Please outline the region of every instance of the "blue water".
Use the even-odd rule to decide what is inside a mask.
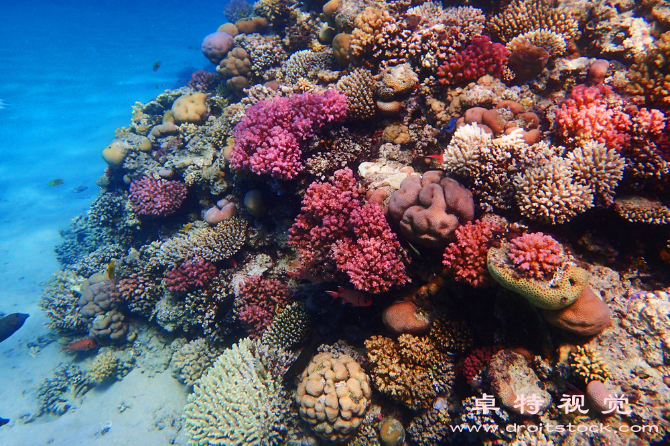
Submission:
[[[114,130],[129,123],[133,104],[137,101],[146,102],[164,90],[185,84],[195,69],[213,68],[200,52],[201,39],[225,22],[220,2],[156,1],[99,1],[65,0],[53,2],[27,0],[19,2],[3,1],[1,6],[0,47],[0,99],[6,104],[0,113],[0,255],[3,260],[0,269],[0,312],[29,312],[31,316],[22,329],[0,345],[2,388],[0,392],[0,417],[13,419],[31,410],[33,395],[23,395],[21,386],[7,386],[11,382],[33,381],[32,386],[44,379],[46,370],[57,365],[44,352],[34,359],[27,354],[24,343],[48,331],[42,325],[44,318],[36,307],[41,291],[40,284],[58,269],[53,249],[58,242],[59,230],[67,228],[71,218],[86,210],[99,191],[95,183],[106,167],[99,153],[114,137]],[[49,425],[33,423],[21,429],[0,428],[0,443],[4,446],[41,444],[48,439]],[[74,427],[70,438],[54,435],[54,445],[87,443]],[[46,184],[57,177],[65,181],[61,186],[50,187]],[[87,186],[84,192],[75,193],[72,188]],[[160,60],[160,68],[154,72],[153,65]],[[31,431],[30,440],[24,436]]]

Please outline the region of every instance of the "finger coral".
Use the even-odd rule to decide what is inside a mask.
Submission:
[[[531,31],[542,30],[552,31],[560,35],[567,41],[579,36],[579,24],[572,11],[555,7],[550,0],[514,0],[500,13],[491,18],[489,25],[491,32],[505,42],[508,42],[518,35]]]

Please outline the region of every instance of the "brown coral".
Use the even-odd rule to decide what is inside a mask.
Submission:
[[[336,89],[347,96],[347,118],[354,120],[368,119],[374,116],[376,109],[374,98],[375,90],[375,82],[374,78],[369,70],[363,68],[359,68],[354,70],[348,75],[342,77],[336,85]]]
[[[571,10],[555,8],[550,0],[515,0],[502,11],[489,21],[489,30],[505,42],[509,42],[515,37],[528,32],[540,30],[552,31],[562,36],[566,41],[576,38],[579,34],[579,24]]]
[[[628,89],[630,93],[646,96],[650,102],[665,104],[667,107],[670,103],[670,30],[659,37],[656,48],[647,53],[643,53],[629,69],[629,80]]]

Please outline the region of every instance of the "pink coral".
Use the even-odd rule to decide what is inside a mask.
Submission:
[[[335,261],[339,270],[348,274],[350,281],[357,289],[375,293],[387,291],[392,286],[406,283],[408,279],[405,271],[405,267],[400,257],[401,248],[396,236],[391,230],[385,218],[383,210],[379,204],[368,203],[361,207],[353,210],[348,223],[353,226],[355,237],[339,239],[332,247],[332,257]]]
[[[584,85],[578,85],[572,91],[569,98],[563,103],[556,113],[559,134],[566,142],[580,144],[587,140],[591,140],[605,144],[609,148],[621,150],[630,139],[629,133],[632,127],[632,122],[629,115],[624,110],[624,100],[608,86],[598,85],[591,87]]]
[[[142,179],[132,182],[130,186],[130,194],[129,199],[132,206],[136,213],[140,215],[161,216],[166,216],[172,214],[177,211],[187,196],[187,189],[185,185],[178,181],[156,180],[150,177],[143,177]]]
[[[563,263],[562,248],[560,244],[552,237],[539,232],[537,233],[528,233],[515,238],[511,241],[508,256],[512,261],[515,268],[525,276],[541,279],[552,276]]]
[[[338,271],[347,274],[354,285],[358,289],[376,293],[388,290],[392,285],[405,283],[407,279],[402,261],[403,257],[398,241],[392,232],[379,206],[375,204],[368,204],[361,206],[352,171],[348,169],[342,169],[335,172],[332,183],[313,182],[308,188],[303,199],[301,212],[290,230],[290,243],[300,253],[303,264],[329,279],[334,279]]]
[[[202,287],[216,277],[217,271],[216,266],[202,259],[194,262],[185,262],[167,272],[164,279],[167,289],[171,291],[185,292]]]
[[[498,346],[485,346],[487,347],[476,348],[463,360],[461,369],[464,377],[468,383],[476,387],[480,384],[483,377],[483,374],[486,370],[493,355],[502,348]]]
[[[473,286],[478,286],[487,282],[491,279],[486,263],[487,253],[495,237],[502,232],[501,226],[492,221],[480,219],[474,222],[468,222],[455,230],[457,242],[452,243],[445,249],[442,263],[454,272],[456,280],[466,282]]]
[[[265,330],[271,323],[276,312],[283,308],[288,304],[290,293],[286,284],[277,279],[267,279],[260,276],[251,276],[240,286],[239,299],[238,305],[242,306],[238,313],[238,317],[243,327],[247,330],[251,337],[260,337]]]
[[[474,81],[487,74],[497,78],[501,78],[510,53],[504,46],[498,43],[491,43],[490,38],[486,36],[478,36],[465,49],[457,53],[450,54],[445,61],[439,68],[436,74],[441,84],[452,84],[465,83]]]
[[[245,115],[235,128],[235,142],[230,157],[231,164],[238,169],[248,169],[257,174],[269,174],[277,179],[288,180],[293,179],[303,168],[301,160],[301,144],[325,124],[342,119],[346,116],[347,106],[347,97],[336,90],[329,90],[324,93],[305,93],[288,98],[276,96],[270,101],[261,101],[249,108]]]

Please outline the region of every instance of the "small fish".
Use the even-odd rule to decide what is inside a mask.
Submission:
[[[447,134],[452,134],[455,130],[458,119],[460,119],[455,117],[450,119],[449,123],[444,126],[441,128],[439,136],[442,137],[446,137]]]
[[[313,275],[310,271],[303,267],[299,267],[291,271],[287,271],[287,275],[288,274],[295,279],[300,280],[307,280],[311,282],[321,282],[321,279]]]
[[[69,353],[90,351],[99,347],[97,343],[92,339],[88,338],[77,341],[71,343],[62,349],[61,352],[65,351],[65,352]]]
[[[4,341],[21,328],[25,321],[29,316],[28,314],[18,313],[14,313],[4,317],[0,319],[0,342]]]
[[[361,291],[349,289],[345,289],[341,287],[338,287],[338,291],[326,291],[326,295],[327,294],[333,297],[333,300],[337,298],[341,298],[345,303],[349,303],[356,307],[363,307],[370,306],[373,302],[372,298],[365,293]]]
[[[110,280],[113,280],[115,275],[115,270],[116,264],[114,260],[111,260],[107,265],[106,271],[107,275]]]
[[[64,184],[64,180],[59,178],[55,179],[54,179],[48,182],[47,185],[50,187],[60,186],[60,185]]]
[[[192,223],[186,223],[181,229],[182,232],[185,232],[189,231],[192,227],[193,226]]]
[[[71,192],[76,193],[80,193],[85,191],[89,188],[85,185],[81,185],[71,189]]]
[[[424,155],[424,158],[434,159],[436,161],[440,163],[444,163],[444,159],[443,154],[432,154],[430,155]]]
[[[0,417],[0,427],[5,425],[9,423],[10,421],[9,419],[5,419]]]
[[[153,69],[154,73],[155,72],[159,69],[161,65],[161,61],[156,61],[153,65],[152,69]]]

